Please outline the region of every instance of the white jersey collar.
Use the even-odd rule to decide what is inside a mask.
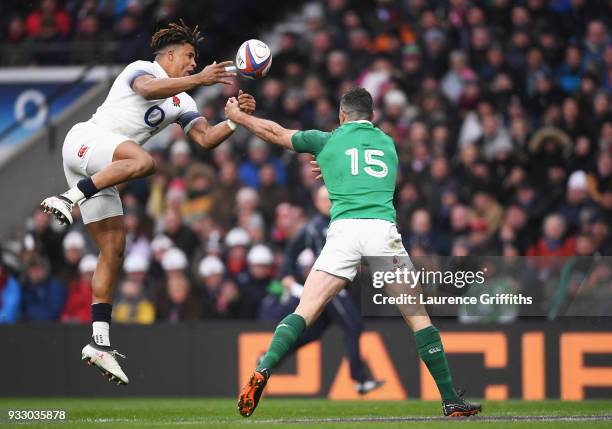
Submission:
[[[353,121],[349,121],[345,122],[345,124],[354,123],[366,123],[372,125],[373,125],[371,121],[365,120],[357,120]]]

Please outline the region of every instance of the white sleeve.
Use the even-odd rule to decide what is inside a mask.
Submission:
[[[181,111],[175,122],[179,124],[183,129],[184,133],[188,133],[194,124],[196,120],[203,116],[198,112],[197,106],[195,102],[192,97],[187,94],[182,93],[184,94],[180,94],[181,103],[182,101]]]
[[[155,77],[155,67],[152,62],[142,61],[137,61],[130,64],[126,67],[122,73],[124,74],[124,78],[129,87],[133,89],[133,85],[135,80],[139,77],[145,75],[149,75]]]

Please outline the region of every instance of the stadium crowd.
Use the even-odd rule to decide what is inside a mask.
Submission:
[[[338,125],[337,104],[342,93],[355,84],[369,89],[376,103],[376,124],[395,139],[401,166],[396,201],[399,228],[410,255],[453,255],[554,256],[565,262],[575,256],[612,255],[612,2],[595,0],[371,1],[328,0],[307,2],[300,25],[270,43],[277,47],[269,76],[257,82],[238,80],[235,85],[203,89],[194,95],[210,123],[222,122],[224,101],[242,87],[257,96],[257,115],[275,120],[289,128],[332,130]],[[281,270],[285,248],[317,213],[314,196],[321,184],[311,171],[310,156],[283,152],[239,129],[229,140],[210,153],[185,140],[178,126],[156,136],[146,147],[155,155],[159,171],[150,179],[131,182],[121,187],[128,241],[113,317],[117,322],[144,323],[215,318],[266,318],[265,300],[283,300],[287,293]],[[90,284],[96,260],[95,249],[80,221],[68,229],[58,228],[45,212],[35,211],[18,243],[5,243],[3,268],[0,272],[0,322],[55,320],[89,322]],[[28,34],[41,38],[44,25],[55,27],[55,37],[85,37],[88,13],[75,22],[55,0],[42,0],[41,8],[11,22],[3,38],[16,41]],[[303,252],[292,261],[298,281],[314,261],[313,252]],[[122,62],[151,57],[140,47],[115,60]],[[84,1],[79,10],[99,10],[104,1]],[[128,0],[121,24],[143,0]],[[591,285],[609,284],[612,276],[608,268]],[[524,270],[543,271],[552,268],[525,265]],[[177,2],[161,1],[158,10]]]

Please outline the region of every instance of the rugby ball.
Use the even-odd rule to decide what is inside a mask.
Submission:
[[[250,39],[243,43],[238,50],[235,63],[238,71],[245,77],[253,79],[264,77],[269,71],[272,61],[272,56],[269,47],[262,41],[254,39]]]

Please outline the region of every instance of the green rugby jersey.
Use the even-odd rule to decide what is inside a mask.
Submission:
[[[331,221],[339,219],[380,219],[396,223],[396,213],[393,202],[398,165],[398,159],[394,143],[390,137],[367,121],[345,123],[332,132],[324,132],[316,130],[301,131],[292,135],[292,143],[295,151],[314,154],[319,165],[332,202]]]

